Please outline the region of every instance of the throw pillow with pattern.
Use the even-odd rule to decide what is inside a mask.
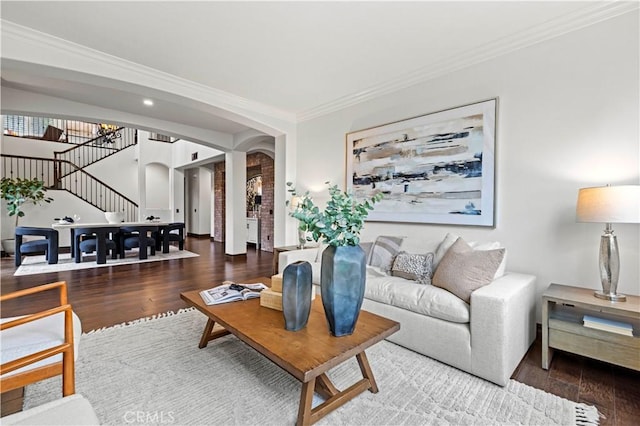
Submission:
[[[390,272],[395,256],[400,250],[400,246],[404,237],[378,236],[371,250],[368,265],[375,266],[386,272]]]
[[[416,281],[421,284],[431,284],[432,269],[432,265],[434,257],[434,253],[420,254],[411,254],[402,251],[395,257],[391,271],[391,275],[407,279]]]

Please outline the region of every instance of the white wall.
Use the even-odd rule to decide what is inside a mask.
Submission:
[[[145,182],[152,182],[152,184],[146,186],[146,205],[147,209],[169,209],[169,205],[170,201],[169,192],[170,187],[169,182],[169,168],[165,165],[154,163],[146,164],[145,171]]]
[[[603,225],[575,223],[575,204],[579,187],[607,184],[640,184],[639,85],[639,69],[638,10],[563,36],[335,113],[301,123],[298,128],[297,185],[299,189],[322,190],[327,179],[344,186],[345,179],[344,168],[333,165],[345,163],[345,133],[499,96],[496,154],[496,229],[415,224],[367,223],[364,232],[365,240],[380,234],[395,234],[429,238],[451,232],[472,240],[500,240],[508,249],[508,269],[536,275],[540,294],[551,282],[599,289],[598,246]],[[619,291],[631,294],[640,294],[640,225],[613,225],[619,240],[621,263]]]
[[[172,152],[173,158],[172,163],[173,167],[183,167],[196,164],[201,163],[205,160],[213,158],[223,154],[223,152],[218,150],[185,140],[180,140],[172,143]],[[192,161],[192,154],[197,154],[197,159]]]
[[[137,188],[139,193],[139,219],[142,220],[150,216],[155,216],[167,221],[174,221],[173,212],[174,208],[172,203],[176,203],[181,210],[184,203],[183,197],[172,197],[171,192],[172,186],[170,169],[172,162],[172,149],[171,144],[149,139],[150,133],[142,130],[138,130],[138,143],[135,150],[136,171],[138,178]]]
[[[186,219],[187,232],[199,235],[210,235],[211,233],[212,177],[211,171],[204,166],[185,170],[185,177],[187,185],[187,192],[188,194]]]
[[[136,160],[136,151],[133,145],[86,167],[85,170],[95,177],[113,188],[131,200],[137,203],[140,197],[138,185],[138,164]]]
[[[67,143],[63,143],[16,137],[11,136],[1,135],[0,137],[1,145],[0,150],[2,154],[9,155],[26,155],[23,153],[28,152],[30,157],[53,158],[54,152],[57,151],[63,151],[68,149],[73,146]]]
[[[171,204],[173,221],[178,222],[185,222],[185,210],[186,206],[185,201],[185,173],[181,170],[173,169],[171,172],[170,179],[173,190],[171,194]]]

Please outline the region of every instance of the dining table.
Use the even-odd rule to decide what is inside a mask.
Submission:
[[[71,222],[64,222],[60,221],[52,224],[52,228],[60,231],[61,230],[68,229],[70,232],[71,241],[70,248],[71,257],[75,257],[75,230],[82,228],[118,227],[145,226],[155,226],[159,229],[164,226],[170,225],[170,222],[158,221],[149,221],[127,222],[109,223],[105,222],[99,223]],[[106,238],[104,234],[100,234],[100,238]]]

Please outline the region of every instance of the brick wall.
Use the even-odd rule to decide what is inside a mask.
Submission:
[[[262,197],[260,213],[261,233],[261,250],[273,252],[273,236],[274,220],[273,216],[274,200],[274,162],[272,158],[265,154],[261,153],[253,153],[247,155],[246,163],[247,167],[260,166],[262,171]],[[214,223],[214,241],[224,242],[225,230],[225,163],[221,162],[214,165],[214,194],[215,200]]]
[[[214,208],[214,241],[220,242],[224,242],[225,238],[225,211],[226,207],[225,190],[225,162],[220,162],[215,164],[214,165],[214,201],[215,199]]]

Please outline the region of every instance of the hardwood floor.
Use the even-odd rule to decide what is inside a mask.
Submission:
[[[640,417],[640,372],[632,370],[573,354],[556,350],[549,371],[541,369],[542,344],[540,330],[536,340],[514,373],[512,378],[518,381],[570,400],[596,406],[603,417],[599,420],[602,426],[613,425],[622,426],[638,424]]]
[[[272,254],[249,248],[245,259],[229,259],[224,252],[224,244],[188,237],[185,249],[198,253],[199,257],[121,266],[27,276],[14,277],[13,258],[3,258],[0,262],[1,294],[45,283],[63,280],[68,282],[70,302],[82,320],[83,330],[87,331],[186,307],[179,294],[185,291],[210,287],[225,280],[241,281],[253,277],[271,275]],[[536,340],[514,373],[513,378],[521,382],[571,400],[595,405],[605,417],[601,419],[601,425],[635,425],[640,417],[640,373],[567,353],[556,352],[550,370],[541,369],[541,338],[539,334]],[[1,308],[3,317],[16,315],[30,310],[47,307],[48,300],[46,296],[30,300],[28,305],[4,303]]]

